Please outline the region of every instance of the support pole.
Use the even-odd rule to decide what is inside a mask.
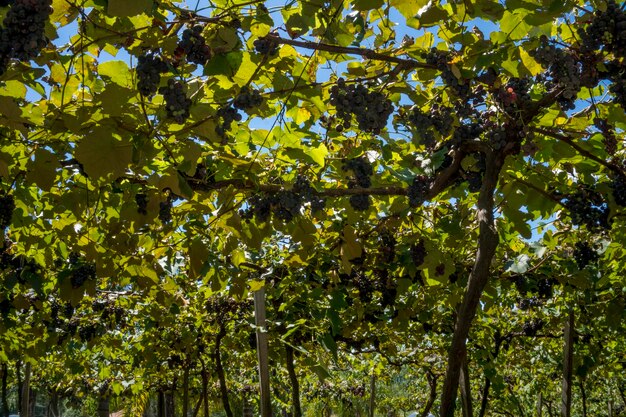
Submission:
[[[572,378],[573,356],[574,317],[573,309],[570,307],[568,315],[568,319],[565,325],[564,332],[563,368],[562,394],[561,407],[561,417],[571,417],[571,410]]]

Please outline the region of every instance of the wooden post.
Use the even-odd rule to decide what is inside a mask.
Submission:
[[[563,368],[562,392],[561,407],[561,417],[571,417],[572,372],[573,362],[573,347],[574,325],[574,314],[572,308],[570,307],[568,315],[568,319],[565,325],[564,332]]]
[[[542,402],[543,404],[542,393],[540,392],[538,393],[537,406],[537,417],[542,417]]]
[[[256,329],[258,365],[259,370],[260,390],[260,409],[262,417],[272,417],[270,391],[268,350],[269,351],[266,328],[265,291],[264,286],[254,293],[254,301]]]
[[[21,416],[22,417],[32,417],[30,414],[30,386],[31,370],[31,366],[30,362],[27,362],[26,365],[23,385],[22,388]]]
[[[372,371],[371,382],[370,387],[369,408],[369,417],[374,417],[375,411],[375,405],[376,383],[376,375],[374,371]]]

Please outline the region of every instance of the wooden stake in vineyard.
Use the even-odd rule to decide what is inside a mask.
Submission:
[[[265,289],[263,287],[254,293],[255,322],[256,324],[257,350],[261,400],[260,405],[261,417],[271,417],[272,415],[270,394],[269,373],[268,346],[266,327]]]

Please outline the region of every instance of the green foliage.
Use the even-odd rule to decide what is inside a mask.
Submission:
[[[394,368],[382,376],[379,412],[396,406],[409,410],[408,397],[417,394],[424,409],[432,383],[440,391],[459,307],[473,297],[478,310],[467,339],[472,387],[477,394],[489,380],[494,410],[530,409],[539,390],[556,399],[564,312],[573,306],[577,319],[575,373],[594,399],[623,383],[625,231],[624,224],[626,69],[624,5],[612,1],[436,2],[397,0],[274,2],[86,1],[16,0],[0,10],[0,225],[5,236],[0,255],[0,363],[32,362],[35,382],[43,389],[73,398],[134,398],[127,407],[144,408],[148,392],[181,390],[183,374],[190,370],[191,397],[200,399],[204,375],[212,405],[220,400],[219,378],[227,385],[236,408],[255,383],[252,293],[265,285],[276,407],[291,407],[290,386],[284,358],[286,344],[295,348],[297,374],[311,410],[365,410],[367,401],[350,391],[377,366]],[[473,291],[482,264],[488,265],[484,288]],[[215,371],[219,352],[227,375]],[[490,242],[496,250],[481,264]],[[19,10],[27,10],[32,20],[21,19]],[[495,237],[485,244],[485,230]]]

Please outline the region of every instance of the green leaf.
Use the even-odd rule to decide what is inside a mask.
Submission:
[[[93,131],[76,146],[75,156],[82,165],[85,171],[90,177],[97,178],[116,178],[122,176],[126,171],[132,160],[132,145],[129,140],[122,138],[118,135],[104,128],[98,128]]]
[[[134,16],[140,14],[149,12],[153,6],[153,0],[108,0],[108,6],[107,10],[108,14],[112,16],[125,17]]]
[[[123,61],[108,61],[101,63],[98,67],[98,72],[99,74],[112,82],[121,86],[127,87],[132,85],[132,77],[128,65]]]

